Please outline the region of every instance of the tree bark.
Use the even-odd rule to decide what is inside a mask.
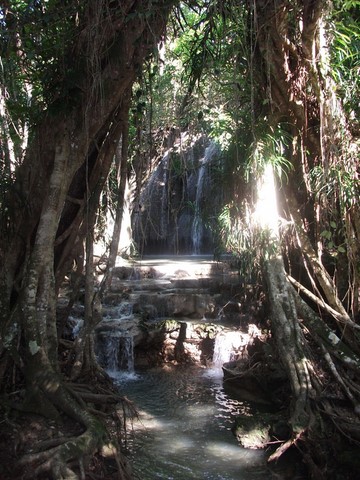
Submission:
[[[267,284],[267,288],[271,310],[271,319],[273,331],[280,357],[288,374],[293,395],[292,402],[290,423],[292,428],[293,434],[298,437],[308,428],[311,418],[310,398],[314,396],[314,391],[309,370],[310,361],[306,347],[306,343],[299,325],[297,311],[293,298],[291,287],[286,279],[283,261],[281,256],[270,258],[266,263],[265,272]]]
[[[1,328],[3,336],[0,354],[8,350],[24,371],[27,384],[27,404],[39,412],[54,415],[60,410],[85,427],[85,432],[57,449],[29,459],[40,463],[34,474],[43,473],[50,466],[54,478],[69,478],[68,462],[94,452],[104,440],[104,426],[65,388],[60,372],[55,309],[57,292],[67,268],[72,261],[87,231],[83,217],[87,208],[96,209],[99,195],[108,174],[114,149],[123,126],[118,112],[127,112],[132,84],[140,73],[145,56],[152,52],[165,27],[167,18],[173,2],[165,0],[158,2],[127,0],[121,3],[91,0],[80,7],[62,62],[60,72],[76,72],[79,80],[72,90],[73,80],[61,79],[63,85],[53,85],[55,90],[63,93],[49,105],[31,135],[32,140],[23,163],[15,172],[16,180],[6,196],[8,216],[0,218],[1,246],[0,250],[1,280]],[[19,353],[14,348],[19,337],[21,341]],[[86,203],[92,197],[94,201],[92,205]],[[90,288],[88,300],[93,296]]]
[[[129,132],[128,117],[124,122],[123,126],[121,142],[119,142],[116,154],[116,161],[118,168],[117,176],[118,180],[116,215],[114,225],[110,246],[110,250],[105,274],[100,286],[99,293],[100,298],[101,298],[110,285],[112,276],[112,271],[115,265],[118,254],[125,202],[125,196],[127,181],[128,170],[127,166],[128,156],[128,136]]]

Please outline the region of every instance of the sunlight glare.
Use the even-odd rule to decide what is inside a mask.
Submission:
[[[259,450],[253,450],[241,448],[236,444],[232,444],[224,442],[218,442],[214,441],[206,445],[206,448],[209,453],[215,457],[222,458],[226,457],[228,460],[232,457],[239,459],[240,457],[244,460],[249,461],[254,460],[259,457]]]
[[[267,164],[264,170],[263,176],[259,180],[257,186],[257,193],[258,197],[255,210],[255,215],[256,221],[261,228],[269,230],[273,236],[278,236],[278,217],[279,219],[278,211],[276,193],[273,169],[272,164]]]

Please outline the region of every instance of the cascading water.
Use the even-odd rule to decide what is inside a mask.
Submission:
[[[121,302],[120,304],[112,308],[105,315],[105,319],[118,319],[119,323],[123,323],[125,319],[132,318],[133,308],[133,304],[130,302]]]
[[[119,353],[120,337],[112,335],[103,335],[102,338],[102,346],[98,355],[99,361],[104,368],[109,371],[117,371],[119,366]]]
[[[203,159],[199,160],[200,166],[198,173],[194,213],[194,217],[191,230],[192,250],[192,254],[199,254],[201,250],[204,228],[202,213],[202,202],[204,198],[204,189],[208,180],[207,171],[210,163],[214,158],[218,152],[218,146],[212,141],[205,151]]]
[[[240,356],[243,348],[246,343],[245,337],[243,333],[236,331],[231,331],[227,332],[222,332],[217,335],[214,343],[213,364],[215,368],[221,368],[223,364],[230,361],[235,360]]]
[[[98,327],[96,342],[96,350],[99,363],[109,372],[113,374],[120,372],[125,372],[132,373],[134,370],[134,340],[131,328],[134,319],[133,314],[133,304],[130,302],[122,302],[115,306],[109,306],[105,308],[104,319]]]
[[[154,236],[157,242],[162,241],[168,237],[168,188],[170,152],[168,150],[163,156],[159,163],[151,174],[140,196],[139,203],[139,208],[134,211],[133,224],[133,233],[136,240],[140,245],[145,242],[145,237]]]
[[[161,238],[166,238],[168,225],[167,217],[168,201],[168,194],[167,190],[169,169],[169,152],[166,152],[162,160],[162,169],[163,169],[161,186],[162,188],[161,204],[160,219],[160,234]]]
[[[220,149],[218,145],[206,138],[202,137],[188,145],[182,139],[176,147],[169,149],[157,163],[149,178],[141,190],[139,201],[139,208],[134,210],[133,220],[133,232],[134,240],[142,254],[162,254],[166,253],[187,254],[200,254],[212,252],[215,241],[212,230],[204,219],[215,218],[220,211],[223,200],[223,192],[220,182],[214,182],[215,175],[219,172],[219,161]]]
[[[118,366],[121,371],[125,371],[129,373],[134,373],[134,339],[131,335],[126,337],[120,337],[119,354],[119,361]]]
[[[210,326],[209,320],[201,319],[205,312],[215,313],[219,311],[217,302],[226,302],[225,294],[230,294],[232,299],[238,281],[227,268],[214,270],[214,263],[210,258],[189,256],[175,259],[155,258],[142,259],[114,270],[108,305],[103,305],[103,319],[96,329],[96,345],[99,362],[107,371],[119,388],[120,395],[125,395],[135,403],[140,418],[135,418],[126,441],[126,449],[136,477],[145,480],[163,479],[171,480],[268,480],[271,476],[268,470],[264,450],[249,450],[240,447],[232,432],[235,419],[240,416],[252,416],[257,407],[231,391],[223,380],[221,368],[223,364],[239,357],[251,338],[260,334],[256,326],[249,326],[249,332],[231,331],[231,318],[226,316],[223,307],[224,320],[219,316],[214,319],[215,325],[211,325],[211,334],[204,338],[205,332],[199,325]],[[152,367],[158,364],[160,347],[165,346],[170,350],[174,344],[174,353],[182,354],[181,347],[192,353],[192,359],[200,352],[207,363],[197,366],[190,363],[174,366],[171,361],[159,367]],[[169,325],[166,342],[155,336],[153,326],[164,317],[158,314],[163,308],[172,311],[165,318],[176,317],[175,323],[181,325],[177,334],[173,324]],[[149,314],[149,336],[144,331],[144,316],[139,312]],[[214,346],[213,361],[216,368],[208,368],[208,361]],[[134,369],[134,339],[136,343],[136,373],[132,373]],[[149,347],[150,339],[155,339],[153,357]],[[72,323],[74,331],[80,326],[75,319]],[[213,343],[211,335],[220,330]],[[174,358],[170,352],[169,358]]]
[[[113,375],[120,372],[133,373],[134,371],[134,341],[132,336],[124,336],[119,332],[104,332],[103,334],[98,336],[97,349],[98,350],[97,355],[99,362],[103,367],[106,370]]]

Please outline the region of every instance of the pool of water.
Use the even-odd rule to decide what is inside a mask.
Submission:
[[[241,448],[230,430],[237,415],[251,415],[255,408],[248,403],[232,397],[226,394],[223,388],[221,371],[191,367],[168,367],[166,368],[155,368],[130,375],[115,375],[115,380],[119,387],[121,394],[134,401],[139,411],[139,419],[133,421],[133,428],[128,437],[127,446],[128,455],[132,462],[135,476],[141,480],[153,480],[157,479],[178,480],[266,480],[272,477],[266,465],[265,453],[261,450],[249,450]]]

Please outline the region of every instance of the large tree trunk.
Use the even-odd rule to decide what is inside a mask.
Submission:
[[[71,171],[68,163],[75,159],[71,153],[70,137],[65,132],[62,143],[56,146],[53,168],[36,233],[34,244],[29,259],[20,296],[20,312],[21,324],[24,336],[24,361],[30,372],[43,362],[50,363],[55,369],[57,364],[57,342],[55,316],[55,301],[54,254],[54,243],[60,217],[71,178]]]
[[[293,288],[287,278],[281,252],[278,221],[278,210],[275,179],[272,166],[268,165],[264,170],[256,185],[257,195],[257,201],[255,207],[255,215],[264,243],[263,251],[264,261],[264,277],[266,281],[266,288],[269,302],[272,331],[280,358],[288,377],[292,393],[290,405],[290,417],[289,422],[291,429],[291,438],[271,456],[270,460],[275,459],[294,443],[301,439],[307,431],[311,423],[313,414],[310,403],[311,398],[315,398],[315,392],[311,377],[311,371],[312,367],[305,339],[298,320],[298,314],[293,293]]]
[[[311,361],[308,357],[305,340],[298,321],[298,315],[292,292],[292,288],[286,277],[283,261],[281,255],[267,260],[265,268],[269,300],[271,308],[271,319],[273,331],[281,358],[288,375],[293,393],[290,422],[292,429],[294,435],[299,436],[306,431],[309,425],[311,417],[311,413],[310,400],[314,395],[309,368]]]
[[[262,62],[258,73],[262,73],[261,81],[266,85],[264,102],[268,107],[268,119],[273,132],[278,124],[292,136],[292,143],[285,147],[293,168],[288,173],[288,185],[279,186],[278,196],[283,217],[288,221],[283,239],[290,253],[286,259],[291,276],[286,276],[282,259],[274,257],[267,260],[265,272],[271,308],[271,320],[277,345],[289,377],[293,392],[290,420],[294,435],[276,454],[275,459],[292,442],[298,433],[309,442],[317,438],[325,424],[338,425],[341,414],[336,413],[336,406],[330,406],[320,398],[326,386],[334,392],[342,391],[350,401],[350,416],[356,411],[359,400],[359,352],[358,329],[354,316],[354,306],[357,302],[359,278],[355,257],[359,243],[357,228],[357,210],[355,197],[346,200],[342,194],[341,178],[344,173],[356,192],[357,174],[354,170],[354,157],[358,150],[348,130],[329,72],[329,60],[326,42],[330,37],[324,35],[326,9],[324,2],[307,0],[303,2],[293,2],[290,10],[288,2],[255,2],[253,14],[256,43]],[[331,230],[331,224],[344,233],[339,236],[345,247],[336,249],[326,244],[322,231]],[[359,428],[357,416],[353,415],[351,429],[345,424],[338,428],[344,438],[357,440]],[[316,466],[315,451],[309,449],[307,455],[311,467]],[[319,306],[322,311],[321,315],[314,313]],[[328,375],[335,381],[330,385]],[[289,285],[290,279],[297,291]]]
[[[9,353],[25,375],[27,384],[25,408],[55,416],[57,410],[64,412],[86,428],[83,434],[39,455],[30,456],[27,461],[40,463],[33,477],[50,467],[54,478],[70,478],[67,462],[93,453],[105,440],[104,427],[79,398],[66,388],[60,371],[56,317],[56,295],[68,266],[73,259],[86,234],[92,235],[92,225],[87,225],[84,212],[95,211],[100,193],[108,174],[117,143],[124,126],[123,119],[127,118],[132,84],[141,70],[143,60],[152,50],[164,30],[172,2],[165,0],[156,3],[130,0],[118,3],[90,0],[80,9],[75,23],[74,42],[70,42],[65,61],[70,72],[77,70],[79,81],[74,90],[66,90],[65,97],[53,102],[32,135],[33,140],[23,164],[17,169],[15,187],[7,193],[7,218],[1,218],[1,246],[0,253],[1,275],[1,327],[0,366],[4,369],[9,367]],[[93,294],[90,287],[87,300],[89,318]],[[91,242],[88,242],[88,256],[91,255]],[[84,355],[79,355],[79,363],[84,359]],[[20,341],[20,350],[15,350]]]

